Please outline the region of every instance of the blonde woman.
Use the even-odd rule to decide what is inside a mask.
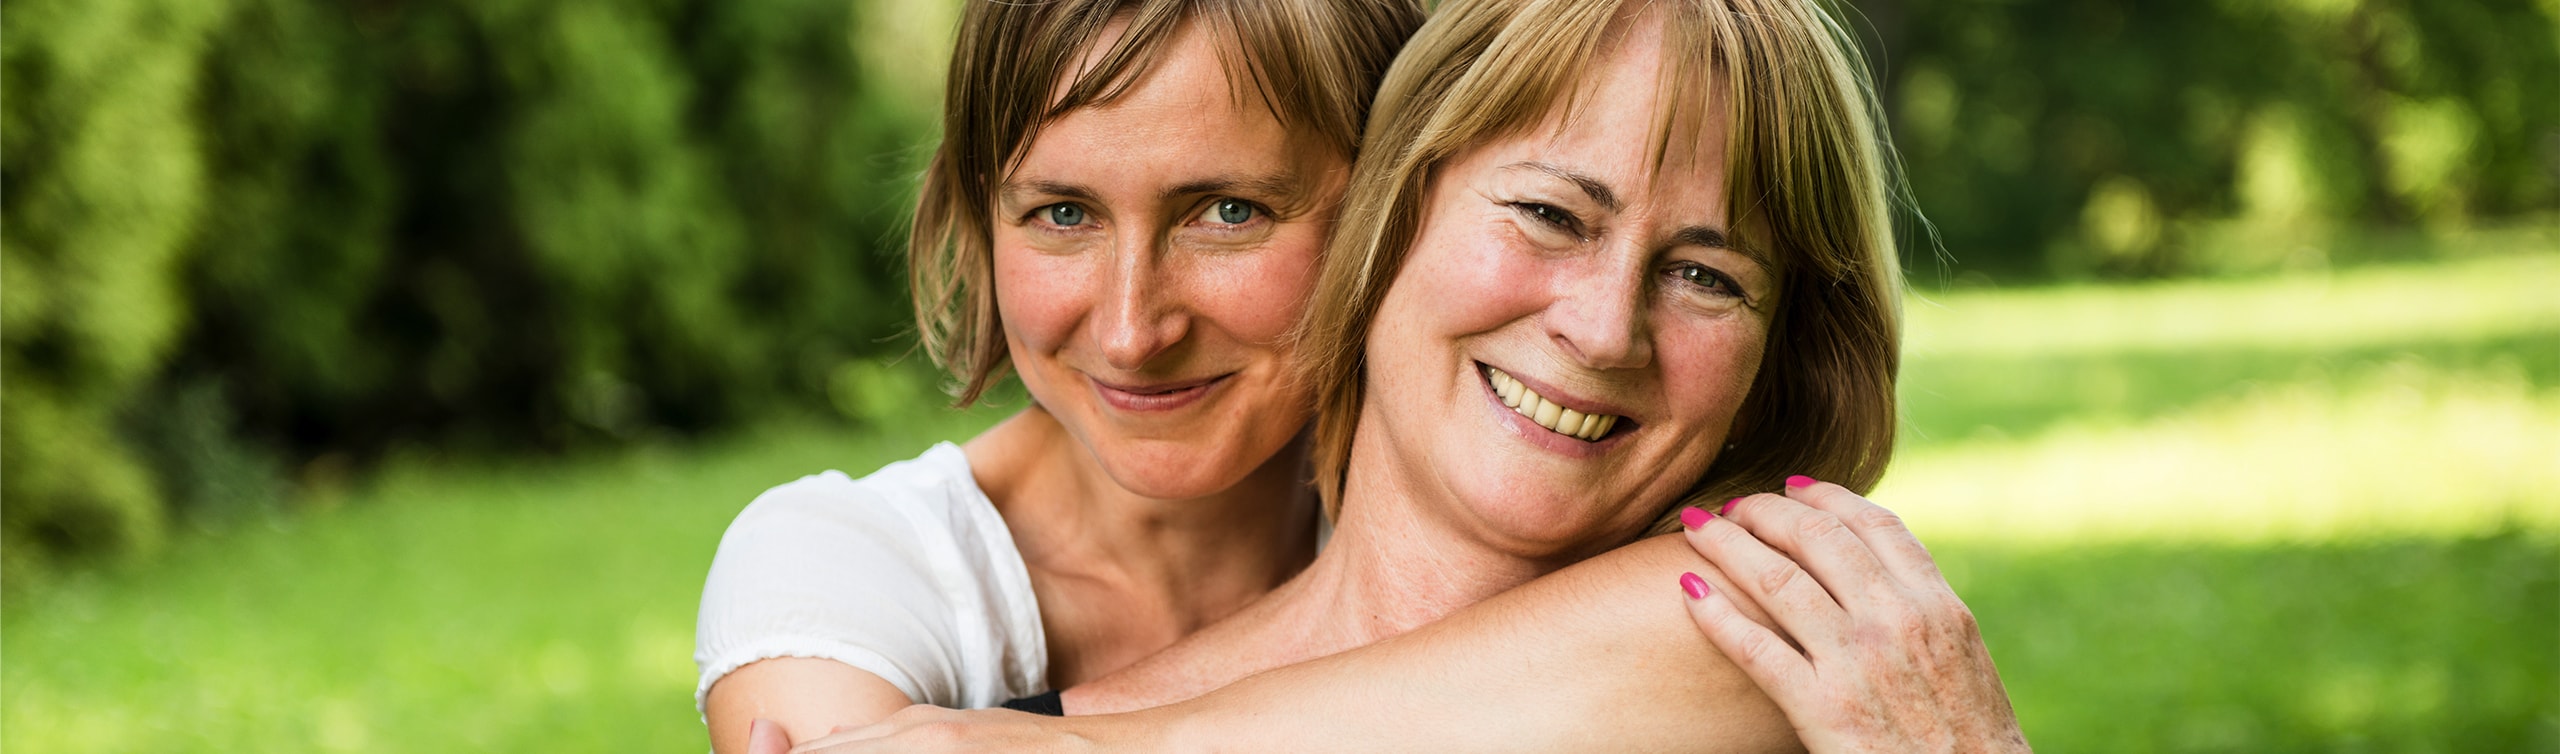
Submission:
[[[723,538],[705,586],[698,627],[699,703],[717,751],[738,751],[759,718],[804,739],[919,703],[977,708],[1101,678],[1240,608],[1300,570],[1314,554],[1321,519],[1305,476],[1304,431],[1311,401],[1286,334],[1300,319],[1376,81],[1422,14],[1412,0],[975,0],[967,5],[950,73],[943,137],[922,189],[909,256],[923,349],[951,371],[964,406],[1009,371],[1020,378],[1034,405],[962,445],[945,444],[859,479],[832,471],[771,489],[741,513]]]
[[[2021,750],[2026,746],[1970,616],[1894,517],[1855,494],[1880,477],[1891,443],[1899,278],[1890,234],[1886,164],[1861,66],[1821,8],[1799,0],[1455,0],[1439,10],[1389,72],[1303,342],[1319,399],[1314,466],[1339,523],[1331,543],[1305,572],[1236,616],[1112,677],[1065,692],[1065,711],[1153,710],[1082,718],[914,709],[806,750],[1008,750],[1037,746],[1194,750],[1532,751]],[[1688,532],[1620,547],[1648,529]]]

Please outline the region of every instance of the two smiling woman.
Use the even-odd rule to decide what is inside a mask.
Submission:
[[[1010,366],[1035,404],[983,435],[855,480],[832,472],[773,489],[744,511],[722,542],[704,598],[697,657],[715,748],[732,752],[793,739],[826,750],[1001,749],[1075,741],[1140,747],[1411,750],[2024,748],[1995,673],[1964,608],[1893,516],[1856,495],[1880,477],[1891,448],[1899,275],[1891,243],[1887,164],[1862,66],[1832,20],[1806,0],[1452,0],[1421,25],[1418,7],[1384,0],[972,2],[955,48],[942,144],[925,181],[911,253],[924,345],[973,398]],[[903,706],[987,707],[1019,697],[1069,718]],[[834,727],[887,721],[817,741]]]

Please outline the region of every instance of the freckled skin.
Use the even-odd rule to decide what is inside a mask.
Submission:
[[[1697,136],[1674,147],[1659,173],[1653,169],[1656,57],[1644,39],[1631,38],[1592,72],[1575,118],[1550,117],[1539,128],[1457,155],[1436,174],[1417,239],[1371,330],[1363,427],[1394,453],[1401,486],[1417,498],[1458,501],[1456,508],[1435,513],[1516,555],[1537,559],[1586,556],[1631,538],[1705,470],[1721,445],[1760,365],[1776,288],[1773,273],[1745,253],[1684,242],[1676,231],[1687,226],[1726,226],[1721,123],[1674,122],[1675,132]],[[1640,426],[1597,458],[1572,458],[1523,440],[1499,403],[1488,403],[1478,363],[1552,386],[1565,394],[1607,401]],[[1526,164],[1549,166],[1596,180],[1619,206],[1612,210],[1574,182]],[[1709,276],[1722,288],[1693,285]],[[1562,227],[1542,217],[1571,217]]]
[[[1176,39],[1176,49],[1121,99],[1078,110],[1044,127],[998,197],[993,220],[996,291],[1009,354],[1027,389],[1120,485],[1143,496],[1161,499],[1196,497],[1224,490],[1273,457],[1298,434],[1311,410],[1311,394],[1288,378],[1293,357],[1281,339],[1302,313],[1313,284],[1315,264],[1349,165],[1311,137],[1290,133],[1255,98],[1236,98],[1209,35],[1190,33]],[[1225,376],[1199,403],[1168,412],[1132,412],[1108,406],[1093,383],[1158,385]],[[1277,179],[1212,192],[1179,192],[1181,186],[1258,178]],[[1041,209],[1070,202],[1071,227]],[[1082,196],[1039,190],[1043,184],[1072,184],[1087,192]],[[1250,213],[1218,202],[1233,199],[1254,205]],[[1245,213],[1253,218],[1242,224],[1222,222]]]

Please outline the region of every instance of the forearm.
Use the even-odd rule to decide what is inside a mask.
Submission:
[[[1546,577],[1397,638],[1353,651],[1256,675],[1204,697],[1115,720],[1094,720],[1103,729],[1141,727],[1174,739],[1172,748],[1237,752],[1258,751],[1783,751],[1801,748],[1785,718],[1759,689],[1703,637],[1685,610],[1677,584],[1681,572],[1701,572],[1721,589],[1730,586],[1675,535],[1649,539]]]

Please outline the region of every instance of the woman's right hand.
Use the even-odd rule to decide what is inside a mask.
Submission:
[[[1954,593],[1923,546],[1893,513],[1838,485],[1793,476],[1782,495],[1758,494],[1728,502],[1719,516],[1695,508],[1682,512],[1689,542],[1744,592],[1739,598],[1713,589],[1693,573],[1682,578],[1692,616],[1705,635],[1771,697],[1812,752],[2025,752],[2029,748],[1971,612]],[[1732,598],[1752,601],[1772,617],[1784,636],[1738,612]]]

